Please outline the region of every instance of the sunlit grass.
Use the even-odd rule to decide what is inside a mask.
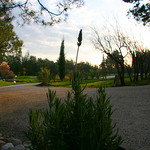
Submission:
[[[66,81],[57,81],[53,82],[55,81],[51,82],[50,81],[50,86],[63,87],[71,87],[71,84],[69,80],[64,80]]]
[[[99,88],[100,86],[103,87],[112,87],[113,80],[111,79],[107,79],[109,80],[101,80],[94,82],[90,82],[88,84],[88,82],[80,85],[83,87],[86,85],[87,88]]]
[[[97,88],[101,86],[106,87],[111,87],[113,82],[113,79],[106,80],[92,79],[90,80],[83,80],[81,83],[81,87],[84,87],[86,85],[87,88]],[[71,87],[71,85],[70,81],[66,80],[68,81],[59,81],[51,82],[50,84],[51,86],[62,87]]]
[[[5,86],[7,86],[19,84],[31,83],[35,83],[39,82],[37,78],[38,77],[32,76],[19,76],[14,79],[18,82],[13,83],[15,82],[8,82],[0,80],[0,87]]]
[[[125,82],[127,86],[136,86],[140,85],[138,86],[143,85],[149,85],[150,83],[150,79],[144,80],[142,80],[139,78],[138,82],[133,82],[135,81],[131,82],[129,78],[125,78]]]
[[[0,86],[6,86],[15,85],[16,83],[11,82],[7,82],[0,80]]]
[[[113,81],[113,79],[109,79],[105,80],[101,79],[91,79],[87,80],[82,80],[81,87],[85,87],[86,84],[86,88],[97,88],[101,86],[104,87],[112,87]],[[7,82],[3,81],[0,80],[0,86],[7,86],[19,84],[30,83],[37,83],[40,81],[34,76],[19,76],[14,79],[18,81],[15,83],[11,82]],[[125,82],[126,86],[133,86],[142,85],[146,85],[150,84],[150,79],[146,80],[140,80],[140,79],[139,77],[139,81],[135,83],[136,82],[130,82],[130,78],[129,80],[128,76],[125,76]],[[50,81],[49,86],[62,87],[71,87],[71,84],[69,80],[59,81],[61,80],[57,80],[55,81]]]
[[[17,80],[19,82],[32,83],[34,83],[39,82],[36,76],[19,76],[14,79]]]

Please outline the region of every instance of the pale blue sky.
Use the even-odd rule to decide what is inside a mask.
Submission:
[[[101,29],[107,24],[115,22],[115,18],[119,23],[119,24],[123,30],[130,31],[138,38],[143,41],[144,44],[150,47],[149,43],[150,35],[150,29],[141,25],[136,23],[136,21],[132,19],[128,19],[127,14],[128,9],[132,7],[132,4],[125,3],[121,0],[85,0],[85,5],[81,8],[75,8],[69,11],[69,17],[67,21],[56,25],[52,27],[50,26],[42,26],[34,24],[28,25],[23,26],[25,27],[15,27],[15,30],[20,39],[24,41],[23,52],[23,56],[28,50],[31,55],[37,56],[35,57],[40,58],[47,58],[50,60],[56,61],[59,56],[60,46],[63,36],[65,40],[65,49],[66,59],[70,60],[71,59],[75,60],[76,51],[77,47],[77,39],[79,31],[82,27],[83,31],[83,42],[80,48],[79,56],[78,60],[81,61],[88,62],[94,65],[99,65],[102,59],[102,55],[100,51],[96,50],[95,49],[91,42],[91,27],[96,27]]]

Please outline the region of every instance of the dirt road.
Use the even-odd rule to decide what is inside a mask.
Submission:
[[[107,96],[111,96],[110,100],[112,105],[115,110],[112,118],[113,122],[117,123],[117,127],[119,128],[119,132],[122,136],[124,140],[123,146],[124,146],[130,150],[150,150],[150,85],[147,86],[129,87],[106,88]],[[22,139],[23,140],[25,138],[23,132],[26,128],[28,124],[28,114],[29,108],[42,109],[46,108],[47,106],[46,93],[48,89],[47,87],[41,87],[33,85],[18,85],[20,86],[4,87],[0,87],[0,132],[4,133],[4,135],[11,136]],[[58,97],[65,97],[67,92],[71,88],[49,87],[51,89],[56,91]],[[96,89],[92,88],[84,90],[89,95],[96,95]]]

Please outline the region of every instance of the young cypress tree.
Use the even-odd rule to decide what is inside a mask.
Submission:
[[[62,81],[65,77],[66,65],[65,60],[64,47],[64,40],[63,38],[60,49],[59,63],[59,76]]]

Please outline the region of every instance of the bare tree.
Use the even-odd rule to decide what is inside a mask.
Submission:
[[[95,48],[99,50],[103,53],[107,54],[111,59],[115,61],[116,66],[119,78],[122,86],[126,85],[125,84],[124,78],[125,66],[125,59],[128,54],[126,49],[126,45],[125,45],[124,41],[126,38],[124,34],[118,29],[111,31],[107,30],[107,33],[103,34],[101,32],[101,34],[95,29],[93,29],[94,32],[92,42],[94,44]]]

